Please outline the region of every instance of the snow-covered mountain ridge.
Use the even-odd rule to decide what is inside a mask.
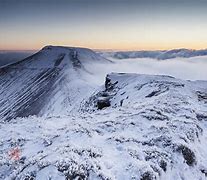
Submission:
[[[207,81],[188,81],[162,75],[150,75],[126,73],[109,73],[101,86],[90,81],[96,74],[92,74],[88,68],[94,64],[104,62],[103,66],[111,65],[110,61],[99,56],[92,51],[87,49],[59,47],[48,46],[33,56],[19,63],[0,69],[0,87],[0,115],[1,119],[0,126],[0,179],[112,179],[135,179],[148,180],[159,179],[163,180],[206,179],[207,175],[207,94]],[[15,148],[19,149],[19,159],[15,161],[9,156],[9,152]]]
[[[88,92],[94,88],[92,83],[88,83],[86,78],[91,74],[85,69],[84,64],[91,64],[94,62],[110,62],[89,49],[83,48],[74,48],[50,46],[46,46],[37,53],[19,62],[0,68],[0,75],[1,77],[0,82],[1,86],[0,93],[1,98],[0,101],[0,120],[9,120],[16,117],[22,117],[30,115],[59,114],[68,113],[70,109],[74,108],[75,104],[82,100],[82,95],[86,96]]]

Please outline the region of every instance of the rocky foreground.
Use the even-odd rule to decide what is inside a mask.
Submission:
[[[138,179],[145,180],[162,179],[185,180],[206,179],[207,177],[207,82],[203,81],[186,81],[167,76],[158,76],[131,74],[121,74],[113,73],[106,76],[105,86],[95,91],[90,97],[83,100],[79,109],[75,112],[60,116],[49,115],[41,116],[31,116],[23,118],[18,117],[9,121],[5,121],[0,124],[0,179],[94,179]]]

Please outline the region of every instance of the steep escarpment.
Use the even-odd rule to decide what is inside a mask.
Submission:
[[[58,47],[50,46],[46,46],[39,52],[17,63],[4,67],[0,69],[0,83],[1,87],[0,92],[0,120],[9,120],[18,117],[25,117],[30,115],[49,114],[56,114],[60,110],[55,111],[56,108],[61,109],[61,113],[71,110],[74,100],[80,99],[81,93],[79,89],[85,88],[86,93],[91,87],[84,78],[89,72],[85,69],[84,64],[102,61],[107,61],[106,59],[102,58],[89,49],[79,48]],[[67,99],[71,99],[68,102]]]

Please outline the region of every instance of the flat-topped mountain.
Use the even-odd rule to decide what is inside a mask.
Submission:
[[[47,46],[35,54],[21,61],[2,68],[0,68],[0,86],[1,84],[0,93],[0,120],[9,120],[16,117],[23,117],[31,115],[47,114],[49,113],[53,114],[58,111],[57,113],[69,111],[75,104],[77,102],[83,98],[92,87],[86,80],[86,74],[90,73],[85,69],[84,64],[91,64],[94,62],[110,62],[89,49],[83,48],[78,48],[54,46]]]

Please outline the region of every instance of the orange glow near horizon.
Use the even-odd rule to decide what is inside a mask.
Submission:
[[[161,28],[152,27],[150,26],[141,27],[137,26],[131,27],[124,27],[121,32],[118,28],[111,29],[110,31],[105,31],[101,28],[93,27],[94,31],[86,28],[86,32],[76,31],[65,25],[64,30],[55,30],[51,32],[45,32],[39,31],[31,33],[22,31],[17,29],[18,31],[11,34],[11,32],[4,32],[4,37],[1,38],[0,45],[0,50],[38,50],[47,45],[61,46],[82,47],[93,49],[104,49],[129,51],[130,50],[163,50],[184,48],[191,49],[203,49],[207,48],[207,34],[204,32],[207,27],[203,29],[194,28],[189,32],[186,27],[182,29],[177,30],[172,28],[166,29],[166,27],[164,32],[161,26]],[[69,35],[73,34],[73,36]]]
[[[97,1],[93,0],[67,1],[57,1],[46,0],[42,1],[0,1],[0,50],[38,50],[47,45],[52,45],[80,47],[84,47],[94,49],[127,50],[162,50],[183,48],[192,49],[203,49],[207,48],[207,25],[206,21],[207,17],[207,1],[196,1],[192,0],[180,1],[169,1],[157,0],[156,2],[139,0],[135,1]]]
[[[11,45],[5,46],[0,46],[0,50],[16,51],[33,50],[39,50],[48,45],[59,46],[78,47],[80,47],[94,49],[99,50],[97,49],[104,50],[111,50],[126,51],[145,50],[162,50],[177,49],[182,48],[199,50],[200,49],[206,49],[207,47],[207,43],[189,43],[169,44],[164,43],[158,45],[157,42],[155,47],[154,43],[149,44],[143,43],[132,44],[128,43],[100,43],[96,44],[90,43],[92,44],[82,43],[76,43],[56,42],[51,42],[49,43],[41,43],[31,44],[23,45],[25,44],[17,45],[13,44]]]

